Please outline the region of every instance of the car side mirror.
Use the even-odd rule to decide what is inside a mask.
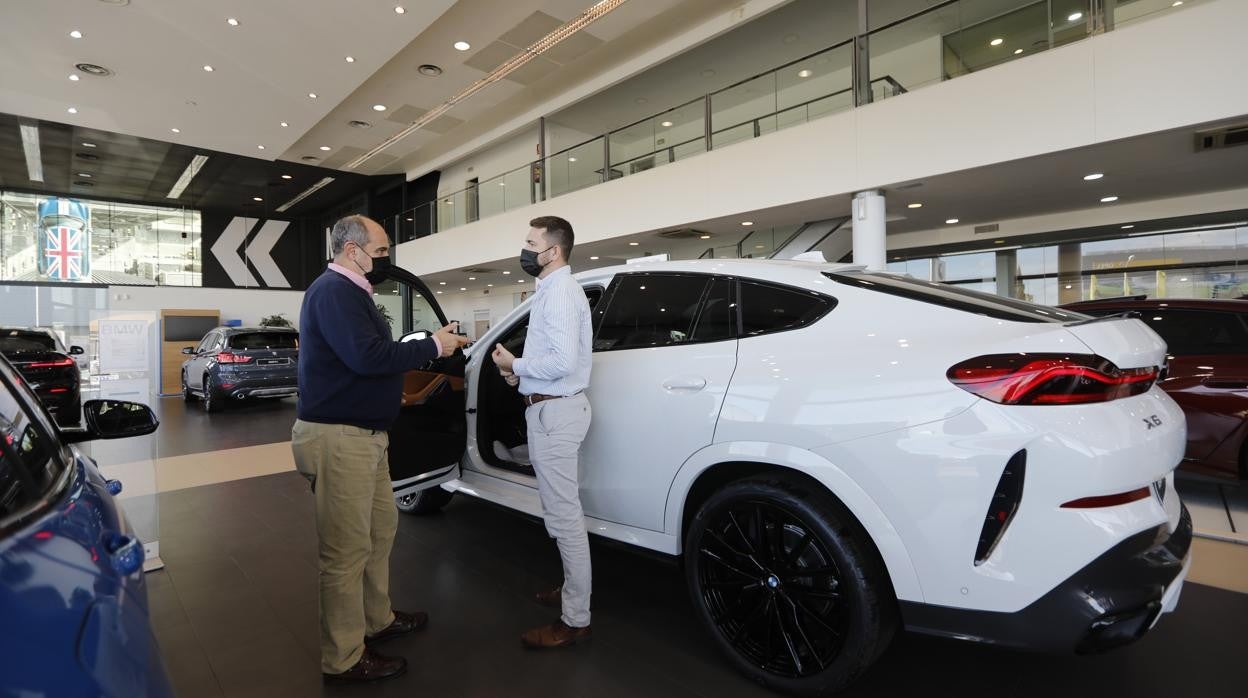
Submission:
[[[403,343],[427,339],[431,336],[428,331],[421,330],[415,331],[402,336],[399,341]]]
[[[181,351],[182,354],[187,355],[195,355],[195,348],[191,347],[184,347]]]
[[[70,355],[81,355],[85,353],[85,350],[80,346],[75,345],[70,347],[69,352]]]
[[[61,430],[61,436],[66,443],[73,443],[101,439],[111,439],[126,438],[151,434],[158,428],[159,423],[150,407],[140,403],[116,400],[99,399],[86,401],[83,406],[83,428]]]

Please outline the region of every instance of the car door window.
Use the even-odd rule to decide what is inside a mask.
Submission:
[[[746,281],[740,281],[740,292],[742,335],[753,336],[800,328],[810,324],[824,315],[834,306],[834,300],[811,291]]]
[[[702,308],[692,335],[692,341],[718,341],[736,338],[737,333],[738,307],[735,298],[736,281],[726,277],[720,277],[713,280]]]
[[[0,447],[0,519],[7,518],[24,510],[39,501],[58,480],[63,469],[58,458],[54,458],[51,442],[4,382],[0,380],[0,431],[4,439]]]
[[[201,341],[199,345],[196,349],[196,354],[202,354],[208,352],[216,338],[217,334],[213,332],[205,336]]]
[[[594,351],[600,351],[665,346],[690,342],[698,309],[711,278],[706,276],[665,274],[639,274],[620,277],[602,316],[594,342]]]
[[[1248,334],[1239,316],[1235,314],[1211,311],[1172,309],[1142,309],[1141,318],[1165,340],[1172,355],[1204,355],[1242,353],[1248,344]]]

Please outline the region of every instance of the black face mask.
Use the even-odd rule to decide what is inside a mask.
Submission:
[[[391,260],[388,255],[379,257],[372,257],[372,270],[366,273],[365,277],[368,282],[375,285],[382,283],[388,279],[388,271],[391,265]]]
[[[545,265],[540,264],[537,260],[540,255],[554,247],[553,246],[541,252],[526,249],[521,251],[520,260],[520,264],[523,270],[531,276],[536,277],[540,275]]]

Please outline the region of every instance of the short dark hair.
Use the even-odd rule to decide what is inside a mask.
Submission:
[[[565,219],[554,216],[541,216],[530,221],[530,226],[534,228],[543,229],[548,243],[558,246],[562,251],[565,262],[570,260],[574,242],[574,233],[571,224]]]

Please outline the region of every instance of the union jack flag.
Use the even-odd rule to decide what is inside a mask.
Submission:
[[[84,242],[84,234],[82,230],[66,227],[52,227],[44,230],[47,237],[44,253],[46,257],[48,278],[63,281],[76,281],[83,278],[83,267],[82,263]]]

